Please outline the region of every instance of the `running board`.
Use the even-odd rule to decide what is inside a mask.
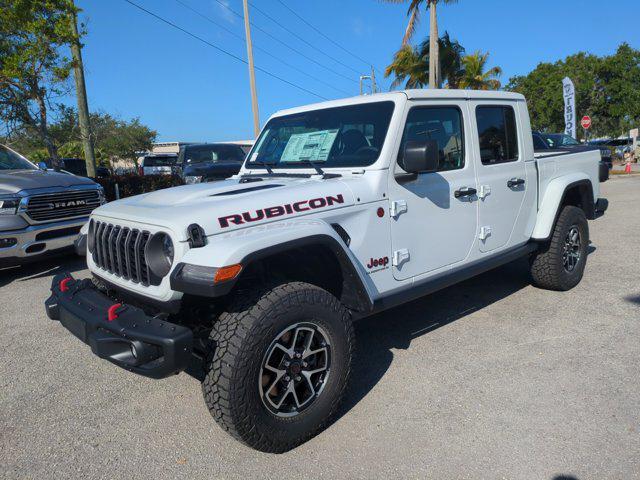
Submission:
[[[523,257],[535,251],[538,247],[538,243],[528,243],[524,245],[507,251],[498,255],[485,259],[478,260],[472,263],[459,268],[444,272],[433,277],[425,279],[405,290],[378,299],[374,301],[373,309],[370,314],[378,313],[382,311],[414,300],[463,281]]]

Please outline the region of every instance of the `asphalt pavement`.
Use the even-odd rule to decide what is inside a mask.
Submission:
[[[242,446],[217,427],[203,403],[199,382],[184,374],[160,381],[138,377],[97,358],[59,324],[46,318],[43,306],[53,274],[63,271],[88,276],[82,260],[71,257],[0,272],[0,478],[99,478],[238,478],[319,479],[323,478],[544,479],[640,479],[640,176],[614,178],[602,186],[611,204],[606,216],[590,224],[592,247],[583,283],[565,294],[540,290],[529,285],[526,261],[519,261],[406,305],[362,321],[357,325],[358,358],[346,402],[333,426],[299,448],[282,455],[263,454]]]

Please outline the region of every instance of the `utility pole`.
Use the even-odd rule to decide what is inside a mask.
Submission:
[[[78,109],[78,114],[82,143],[85,156],[86,168],[88,177],[95,178],[96,174],[95,156],[92,139],[88,105],[80,41],[77,25],[77,13],[74,8],[72,19],[72,31],[74,39],[71,45],[71,49],[74,65],[74,74],[76,89],[76,94]]]
[[[375,75],[375,71],[373,65],[371,67],[371,74],[372,90],[372,94],[378,93],[377,92],[377,87]]]
[[[257,138],[260,132],[260,128],[258,102],[256,88],[254,63],[251,37],[248,7],[248,0],[243,0],[244,18],[245,31],[247,50],[250,82],[254,127],[255,138]]]

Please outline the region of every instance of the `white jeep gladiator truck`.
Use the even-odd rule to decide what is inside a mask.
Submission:
[[[108,203],[93,212],[87,229],[87,262],[93,278],[80,281],[66,274],[54,278],[46,312],[89,346],[96,355],[130,371],[157,379],[185,370],[201,380],[205,402],[216,421],[233,436],[260,451],[281,452],[293,448],[319,432],[335,412],[348,384],[354,345],[352,321],[417,298],[526,255],[530,257],[532,282],[543,289],[568,290],[580,282],[587,260],[589,233],[587,221],[605,213],[607,201],[599,197],[598,150],[535,157],[525,97],[514,93],[443,90],[409,90],[327,102],[279,112],[269,119],[238,175],[222,182],[182,186]]]

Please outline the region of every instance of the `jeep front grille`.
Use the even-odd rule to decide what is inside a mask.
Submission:
[[[124,279],[147,286],[151,283],[155,285],[160,283],[151,272],[145,258],[145,247],[151,236],[150,232],[92,220],[90,232],[94,240],[89,242],[93,247],[92,257],[94,262],[98,267]]]
[[[101,197],[98,189],[88,189],[86,190],[69,190],[60,192],[41,194],[36,194],[29,197],[27,202],[26,213],[31,219],[37,222],[44,222],[83,216],[87,216],[97,207],[101,205]]]

